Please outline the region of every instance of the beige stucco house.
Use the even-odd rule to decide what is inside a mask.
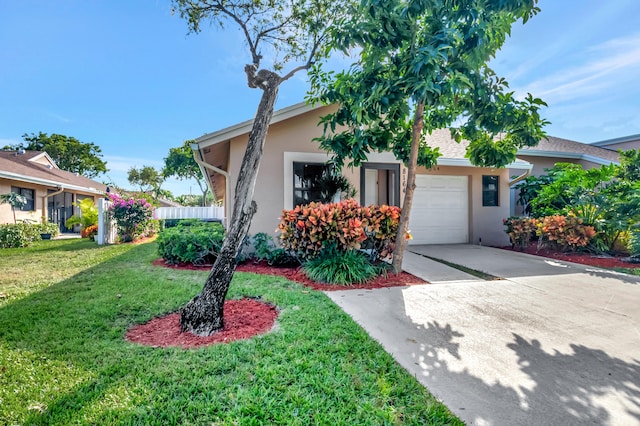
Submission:
[[[8,151],[0,150],[0,194],[15,192],[25,196],[28,202],[20,211],[16,211],[16,217],[17,221],[26,220],[40,222],[44,220],[58,224],[62,232],[72,231],[63,226],[67,219],[75,213],[79,213],[72,203],[87,198],[92,198],[95,202],[107,189],[106,185],[76,174],[59,169],[55,163],[45,152],[31,151]],[[8,204],[0,204],[0,223],[13,223],[13,214],[11,208]]]
[[[415,196],[409,225],[413,236],[412,244],[466,243],[496,245],[508,244],[502,220],[510,215],[510,177],[531,169],[532,165],[524,161],[518,161],[503,169],[474,167],[464,156],[466,145],[453,142],[447,129],[429,135],[429,144],[440,147],[442,155],[433,169],[419,168]],[[249,233],[265,232],[274,235],[281,211],[313,200],[315,178],[322,173],[330,156],[319,148],[313,139],[322,135],[322,128],[318,126],[319,117],[328,113],[331,107],[298,104],[275,112],[269,129],[254,195],[258,208]],[[252,122],[250,120],[197,138],[192,146],[194,153],[217,198],[222,200],[228,218],[232,200]],[[391,153],[375,153],[360,167],[344,168],[342,172],[357,190],[356,198],[362,205],[377,204],[401,205],[408,171]]]

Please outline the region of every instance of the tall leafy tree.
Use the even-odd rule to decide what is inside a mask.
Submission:
[[[206,206],[208,187],[205,179],[200,170],[200,169],[193,156],[191,145],[194,141],[192,140],[187,140],[179,147],[170,149],[168,156],[164,158],[165,166],[163,170],[163,174],[165,178],[174,176],[182,180],[191,179],[195,180],[202,194],[202,206]]]
[[[209,22],[222,28],[229,24],[239,29],[244,38],[251,59],[244,69],[249,88],[261,90],[262,94],[249,136],[248,144],[243,159],[234,197],[232,215],[223,244],[202,291],[183,308],[181,318],[181,329],[200,335],[208,335],[223,328],[223,304],[235,269],[236,257],[257,207],[252,198],[265,140],[280,85],[299,72],[309,69],[315,61],[327,56],[329,52],[327,42],[336,21],[348,11],[350,0],[189,0],[173,0],[176,11],[187,20],[190,31],[200,32],[202,22]],[[271,64],[263,66],[266,57]]]
[[[152,166],[144,166],[139,169],[135,167],[131,167],[128,171],[128,180],[130,184],[138,186],[140,191],[150,193],[156,200],[162,193],[161,186],[164,181],[163,174]]]
[[[456,141],[470,140],[467,156],[474,165],[500,167],[512,162],[519,147],[536,145],[545,135],[542,128],[546,121],[541,118],[538,111],[544,102],[529,95],[522,101],[507,91],[507,82],[497,76],[486,64],[502,45],[512,26],[518,20],[525,22],[539,11],[536,0],[460,0],[452,1],[430,0],[362,0],[360,9],[344,27],[348,29],[336,37],[337,47],[346,51],[359,51],[358,60],[348,70],[336,74],[324,71],[319,66],[313,68],[311,101],[340,105],[337,111],[323,118],[326,133],[320,140],[323,148],[333,153],[335,163],[340,166],[347,162],[358,167],[371,151],[391,151],[408,166],[408,171],[401,220],[394,253],[393,266],[396,272],[400,271],[406,243],[407,227],[412,204],[417,164],[429,168],[435,165],[439,154],[438,150],[429,146],[425,136],[436,129],[450,128]]]
[[[100,147],[91,142],[82,142],[73,137],[57,134],[51,134],[50,136],[40,131],[38,134],[32,133],[31,135],[25,134],[22,137],[24,141],[18,144],[5,146],[3,149],[17,150],[21,149],[37,151],[45,151],[56,163],[60,169],[82,175],[89,178],[94,178],[107,171],[106,163],[101,159],[102,155]]]

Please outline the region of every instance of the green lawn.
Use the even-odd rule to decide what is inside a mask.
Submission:
[[[281,278],[236,273],[229,297],[261,296],[281,309],[276,331],[254,339],[192,350],[151,348],[127,342],[122,338],[129,326],[178,309],[202,288],[206,272],[172,270],[151,266],[157,244],[98,247],[92,242],[77,240],[41,241],[29,249],[0,249],[0,381],[0,424],[231,424],[246,425],[275,424],[298,425],[463,424],[411,377],[375,342],[324,295]]]

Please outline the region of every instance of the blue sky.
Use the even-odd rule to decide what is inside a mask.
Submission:
[[[170,0],[133,1],[129,0],[0,0],[0,145],[21,142],[23,133],[61,133],[100,146],[110,171],[105,178],[127,188],[126,173],[130,167],[148,165],[160,168],[171,147],[179,146],[182,142],[253,117],[260,94],[258,90],[248,88],[242,69],[248,58],[239,33],[231,26],[224,32],[210,28],[197,35],[188,35],[185,22],[170,13]],[[636,0],[592,0],[576,1],[540,0],[542,12],[525,25],[516,24],[509,39],[492,63],[494,70],[509,81],[511,88],[522,95],[529,91],[550,104],[543,114],[552,124],[546,129],[550,135],[586,142],[590,142],[640,133],[640,2]],[[307,86],[305,75],[300,75],[281,86],[277,109],[303,101]],[[193,182],[168,181],[164,186],[176,195],[199,191]]]

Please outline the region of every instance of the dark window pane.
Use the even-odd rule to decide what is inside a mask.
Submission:
[[[35,201],[34,203],[35,195],[35,191],[32,189],[16,187],[11,187],[11,192],[19,194],[26,198],[27,202],[21,209],[23,211],[31,211],[35,210]]]
[[[482,176],[482,194],[483,206],[498,206],[499,204],[498,194],[499,182],[499,176]]]
[[[300,205],[307,204],[314,201],[321,201],[322,195],[318,184],[321,178],[330,174],[330,166],[322,163],[313,163],[293,162],[293,201],[294,205]]]

